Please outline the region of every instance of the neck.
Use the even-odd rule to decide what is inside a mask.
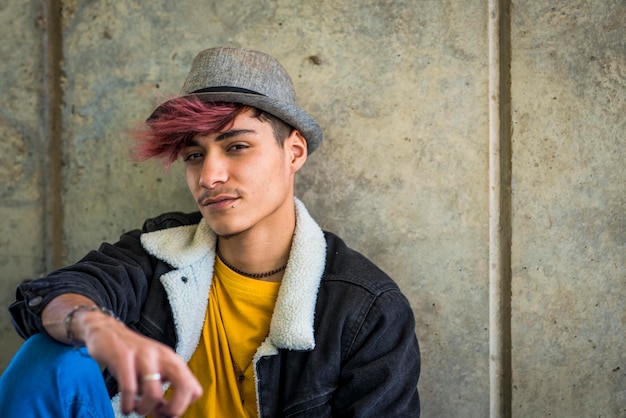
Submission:
[[[264,277],[253,277],[261,280],[272,281],[280,281],[284,273],[282,266],[286,265],[288,260],[295,227],[295,212],[293,218],[288,221],[282,222],[281,228],[274,228],[263,232],[256,230],[254,234],[243,233],[228,237],[219,237],[217,245],[222,260],[234,270],[252,275],[261,274],[278,270],[275,274]]]
[[[250,278],[262,280],[267,280],[272,277],[281,274],[286,269],[287,265],[286,263],[279,267],[270,271],[261,273],[249,273],[238,269],[232,265],[224,258],[219,249],[219,246],[217,246],[216,251],[217,256],[224,265],[236,273],[243,276]]]

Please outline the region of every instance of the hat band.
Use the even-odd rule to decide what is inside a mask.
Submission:
[[[252,94],[256,95],[265,96],[265,95],[255,91],[243,88],[231,86],[218,86],[214,87],[211,87],[199,89],[194,91],[188,94],[211,93],[239,93]]]

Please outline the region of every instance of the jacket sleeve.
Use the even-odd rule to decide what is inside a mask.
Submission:
[[[420,355],[415,330],[415,322],[412,310],[408,302],[399,290],[391,290],[380,294],[369,307],[362,323],[357,324],[354,341],[342,369],[339,387],[335,395],[334,408],[337,416],[382,417],[420,417],[420,405],[417,386],[420,371]]]
[[[61,294],[74,293],[83,295],[93,300],[96,304],[110,309],[127,324],[133,324],[139,320],[142,305],[145,299],[151,281],[165,272],[169,267],[148,254],[144,249],[140,240],[142,233],[192,223],[199,221],[198,216],[178,213],[170,213],[146,221],[142,230],[133,230],[122,235],[116,244],[102,244],[98,250],[89,252],[86,256],[74,265],[55,271],[43,278],[21,284],[16,291],[16,299],[9,308],[15,330],[23,339],[44,330],[41,321],[41,311],[53,299]]]

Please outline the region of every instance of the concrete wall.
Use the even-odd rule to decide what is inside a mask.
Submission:
[[[45,24],[39,6],[18,0],[10,0],[0,4],[0,120],[0,305],[0,370],[4,370],[11,356],[19,346],[21,341],[13,331],[6,307],[13,300],[15,285],[20,281],[38,276],[45,270],[47,249],[45,245],[46,193],[45,175],[46,159],[45,145],[46,139],[45,125],[42,121],[46,97],[44,90],[44,57],[42,33]]]
[[[169,210],[194,210],[178,165],[166,174],[158,163],[131,163],[127,131],[149,114],[159,96],[176,94],[195,54],[206,47],[225,44],[260,49],[275,55],[291,72],[303,107],[316,116],[325,130],[325,143],[310,159],[298,179],[297,192],[323,227],[335,231],[392,275],[412,301],[424,361],[420,389],[425,417],[489,417],[490,390],[511,392],[504,414],[519,417],[626,416],[625,311],[625,148],[626,50],[625,1],[512,2],[510,23],[511,107],[505,109],[514,130],[504,138],[511,144],[510,224],[510,337],[504,347],[511,359],[502,389],[489,386],[489,222],[488,1],[425,0],[367,1],[268,1],[215,2],[191,0],[141,2],[134,0],[64,1],[57,20],[48,18],[47,3],[4,0],[0,7],[0,229],[0,304],[9,305],[17,282],[44,274],[58,258],[71,263],[104,240],[113,242],[123,231],[140,226],[144,218]],[[0,312],[0,371],[20,345],[4,308]],[[45,84],[51,70],[46,61],[58,34],[62,35],[62,78],[56,85]],[[50,158],[49,145],[60,142],[61,159]],[[55,106],[54,86],[62,87],[63,101]],[[55,119],[62,129],[54,134]]]
[[[512,308],[513,384],[514,416],[529,416],[540,411],[541,416],[626,417],[626,216],[626,117],[626,1],[556,1],[539,7],[528,7],[532,2],[514,5],[512,16],[513,55],[512,60],[513,186]]]

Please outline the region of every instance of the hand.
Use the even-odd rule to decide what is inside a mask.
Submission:
[[[117,380],[121,396],[121,409],[124,414],[135,412],[141,415],[151,413],[158,417],[162,416],[173,417],[180,416],[190,404],[201,396],[202,388],[185,363],[170,347],[132,331],[122,323],[98,311],[93,312],[85,312],[75,319],[77,328],[81,330],[82,338],[90,355],[97,361],[106,366]],[[172,389],[171,398],[166,401],[163,396],[162,383],[169,382]],[[155,380],[155,374],[160,374],[161,380]]]
[[[156,417],[176,417],[181,415],[193,401],[197,400],[202,394],[202,388],[185,363],[170,347],[132,331],[121,322],[97,310],[93,311],[80,310],[75,312],[71,325],[72,336],[75,341],[84,342],[91,357],[108,368],[118,382],[118,386],[121,393],[121,408],[123,413],[127,414],[134,411],[141,415],[151,413]],[[42,321],[48,334],[62,343],[72,344],[68,338],[64,320],[73,307],[80,305],[95,306],[93,301],[81,295],[75,294],[65,294],[56,297],[47,304],[42,313]],[[173,393],[167,402],[163,397],[162,382],[169,382]],[[144,379],[148,375],[154,375],[158,373],[162,380]]]

